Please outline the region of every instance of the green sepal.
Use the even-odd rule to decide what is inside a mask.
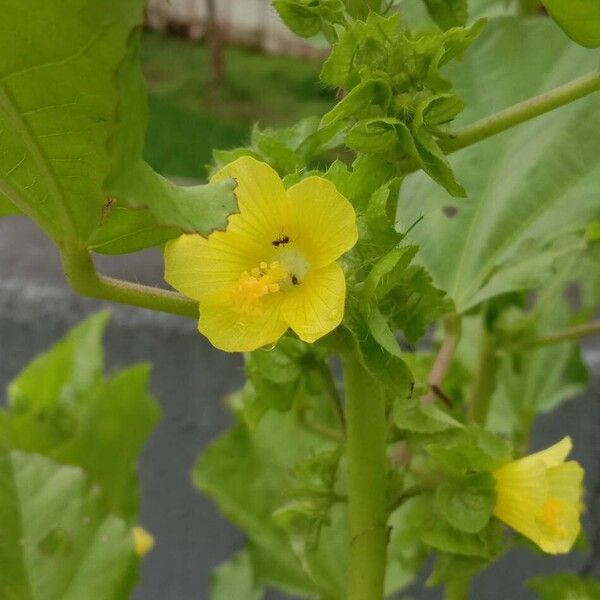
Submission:
[[[436,495],[436,502],[439,509],[451,526],[461,531],[469,533],[476,533],[482,530],[488,523],[496,503],[495,480],[490,473],[480,472],[450,480],[437,488]]]

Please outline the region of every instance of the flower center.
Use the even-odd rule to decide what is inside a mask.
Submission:
[[[237,285],[232,292],[232,300],[235,307],[241,312],[248,314],[259,314],[262,312],[260,304],[260,299],[268,294],[280,291],[280,282],[289,277],[288,273],[277,260],[268,264],[262,261],[259,266],[254,268],[250,272],[244,271],[241,275]]]
[[[287,279],[282,282],[281,286],[284,290],[301,284],[308,273],[310,266],[303,254],[292,248],[286,248],[278,251],[278,261],[282,266],[288,275]]]
[[[568,532],[565,521],[566,512],[564,503],[555,499],[548,499],[542,507],[536,519],[543,532],[552,537],[557,538],[567,538]]]

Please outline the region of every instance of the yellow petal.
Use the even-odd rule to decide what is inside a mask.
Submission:
[[[344,275],[340,266],[335,262],[315,271],[310,271],[301,283],[286,293],[286,298],[282,308],[282,313],[285,320],[301,339],[310,343],[325,335],[338,326],[342,319],[344,310],[346,284]]]
[[[523,462],[540,460],[548,467],[552,467],[563,463],[570,452],[573,445],[570,437],[566,435],[561,441],[546,449],[520,459]]]
[[[292,204],[293,218],[298,247],[305,253],[313,269],[323,267],[331,263],[355,245],[358,236],[355,211],[349,201],[338,192],[334,184],[324,178],[312,176],[289,188],[287,192]]]
[[[142,557],[151,551],[155,544],[154,537],[141,526],[134,526],[132,529],[132,534],[135,552],[138,556]]]
[[[583,494],[583,482],[584,472],[582,467],[576,461],[571,461],[549,468],[546,473],[549,487],[549,496],[569,503],[576,507],[581,507],[581,503]]]
[[[538,538],[534,540],[540,547],[544,551],[551,554],[564,554],[569,552],[572,548],[579,534],[581,528],[578,510],[570,503],[550,498],[537,514],[536,519],[540,533]]]
[[[164,253],[165,265],[165,280],[173,287],[188,297],[198,300],[233,287],[238,281],[242,273],[260,262],[262,254],[246,237],[230,232],[212,232],[208,239],[196,234],[185,234],[167,243]]]
[[[247,352],[275,343],[287,329],[287,325],[281,314],[281,304],[284,297],[281,293],[267,295],[260,299],[261,310],[254,314],[248,314],[235,309],[228,294],[215,295],[200,302],[200,316],[198,328],[200,332],[207,337],[213,346],[226,352]]]
[[[246,235],[256,240],[262,240],[267,246],[289,229],[290,203],[281,180],[277,173],[267,164],[246,155],[232,162],[219,171],[210,180],[217,181],[231,177],[236,181],[237,185],[234,191],[239,207],[239,213],[229,216],[228,231],[232,231]]]
[[[507,463],[493,473],[496,480],[497,501],[494,510],[494,515],[520,533],[538,543],[540,536],[539,528],[535,517],[546,500],[548,495],[548,486],[545,474],[545,467],[542,461],[532,461],[525,464],[522,459]]]

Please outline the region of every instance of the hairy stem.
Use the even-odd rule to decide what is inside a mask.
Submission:
[[[440,140],[440,147],[447,153],[459,150],[548,112],[565,105],[594,92],[600,90],[600,70],[585,75],[554,89],[514,105],[482,119],[460,130],[446,139]]]
[[[384,586],[387,544],[388,540],[386,494],[386,430],[385,397],[382,387],[364,368],[354,353],[350,351],[343,354],[344,375],[346,398],[348,483],[350,532],[350,567],[348,600],[383,600]]]
[[[470,584],[470,578],[462,578],[447,583],[445,587],[444,600],[468,600]]]
[[[584,324],[570,327],[547,334],[525,341],[524,345],[528,347],[534,347],[550,345],[566,341],[579,339],[583,337],[600,334],[600,320],[596,320]]]
[[[432,390],[422,397],[421,401],[426,404],[432,404],[435,400],[437,396],[432,389],[440,388],[452,361],[456,347],[460,339],[461,331],[461,320],[459,315],[454,313],[446,316],[443,323],[444,327],[444,339],[428,377],[428,383]]]
[[[470,420],[479,425],[484,426],[487,418],[492,394],[494,390],[496,374],[498,366],[497,350],[494,337],[487,330],[485,323],[483,323],[480,341],[479,353],[475,376],[468,397],[467,402]]]
[[[82,295],[148,309],[194,318],[198,318],[198,304],[177,293],[166,290],[119,280],[99,274],[96,270],[89,252],[84,248],[68,244],[64,244],[59,247],[66,279],[75,291]]]

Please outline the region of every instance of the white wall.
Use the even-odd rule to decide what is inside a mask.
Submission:
[[[255,46],[266,52],[311,58],[320,58],[324,56],[323,45],[312,43],[298,37],[287,29],[272,6],[270,0],[215,0],[217,11],[217,19],[226,38],[232,42]],[[207,17],[206,0],[149,0],[147,12],[147,23],[151,28],[164,29],[170,24],[186,28],[190,37],[199,38],[204,35]]]

